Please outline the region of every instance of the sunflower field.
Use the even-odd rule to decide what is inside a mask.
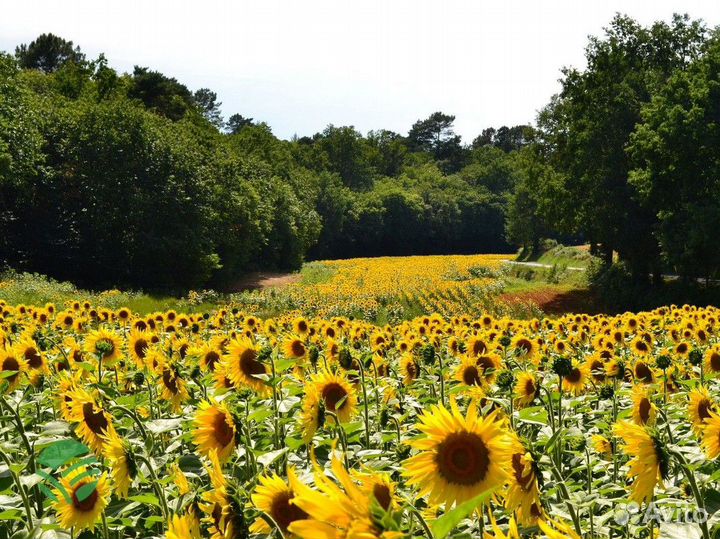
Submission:
[[[78,301],[65,307],[0,304],[0,537],[221,539],[255,537],[314,539],[483,538],[565,538],[713,537],[720,525],[720,416],[718,406],[720,363],[720,309],[671,306],[650,312],[612,316],[567,315],[561,318],[521,320],[484,315],[443,317],[439,313],[384,327],[343,317],[316,318],[288,315],[264,320],[231,308],[197,315],[169,311],[140,316],[125,308],[111,310]]]
[[[265,313],[290,312],[321,318],[329,318],[341,316],[358,318],[383,323],[395,323],[418,315],[436,313],[449,317],[458,312],[476,315],[492,310],[495,314],[509,310],[508,306],[498,302],[497,297],[504,287],[504,278],[509,268],[503,264],[512,258],[507,255],[481,254],[477,255],[439,255],[359,258],[313,262],[305,265],[298,281],[291,284],[232,296],[232,303],[247,312],[259,315]]]

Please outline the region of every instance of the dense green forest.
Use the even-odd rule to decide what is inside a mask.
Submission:
[[[117,73],[103,55],[92,61],[73,43],[47,33],[0,56],[0,266],[44,273],[91,287],[113,286],[173,290],[202,286],[224,287],[243,272],[255,269],[292,269],[306,259],[437,253],[510,252],[520,246],[532,249],[544,238],[571,238],[588,242],[606,264],[598,278],[627,277],[639,282],[669,271],[689,278],[718,276],[720,256],[713,233],[720,225],[720,42],[715,32],[686,16],[645,27],[619,14],[586,48],[587,66],[562,70],[561,90],[529,125],[493,128],[478,125],[478,137],[466,143],[453,130],[454,115],[438,112],[409,126],[406,135],[382,129],[362,134],[352,126],[329,126],[320,133],[281,141],[266,124],[238,113],[223,119],[217,96],[210,88],[191,89],[170,75],[137,65],[132,73]]]

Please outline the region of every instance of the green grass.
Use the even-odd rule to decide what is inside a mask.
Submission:
[[[184,298],[176,298],[168,296],[151,295],[146,293],[111,290],[102,292],[96,292],[80,289],[68,282],[60,282],[38,274],[7,272],[0,275],[0,300],[4,300],[9,304],[44,305],[50,302],[61,308],[76,300],[89,300],[93,305],[114,309],[125,305],[134,312],[142,315],[158,311],[173,309],[184,312],[202,312],[211,310],[226,302],[224,297],[213,292],[190,293]]]
[[[304,264],[300,272],[301,276],[300,284],[305,285],[313,285],[322,284],[330,281],[336,272],[335,268],[326,265],[320,262],[309,262]]]
[[[542,250],[538,253],[530,252],[522,252],[517,256],[517,261],[528,262],[535,262],[548,265],[554,265],[567,267],[588,268],[594,258],[589,252],[579,247],[556,245],[548,249]]]

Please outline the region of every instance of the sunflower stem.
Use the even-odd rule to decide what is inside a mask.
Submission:
[[[28,468],[31,474],[35,473],[37,469],[35,459],[35,454],[32,446],[29,441],[25,432],[24,426],[18,410],[20,405],[18,403],[18,409],[13,408],[7,401],[4,396],[0,395],[0,403],[10,412],[14,419],[18,432],[20,435],[26,450],[28,453]],[[36,484],[33,488],[33,490],[36,506],[36,514],[38,518],[41,518],[43,514],[43,509],[42,500],[39,488]]]
[[[365,383],[365,374],[364,370],[363,361],[359,359],[358,363],[361,379],[361,383],[363,395],[364,420],[365,426],[365,436],[366,448],[370,449],[370,434],[369,417],[368,406],[367,391]]]
[[[26,525],[30,533],[33,529],[32,520],[33,522],[31,507],[27,493],[18,475],[13,470],[11,466],[12,464],[7,454],[0,448],[0,457],[6,464],[13,480],[21,496],[27,519]]]
[[[445,407],[445,392],[444,369],[444,365],[442,357],[442,352],[437,354],[439,366],[440,389],[441,403]]]
[[[434,536],[430,528],[425,520],[421,514],[414,506],[410,506],[410,510],[423,529],[428,539],[434,539]]]
[[[135,456],[146,465],[149,471],[153,483],[153,487],[157,493],[161,506],[161,510],[165,521],[169,520],[169,511],[166,499],[162,488],[153,466],[150,461],[151,460],[143,455],[139,454]]]
[[[569,492],[565,484],[561,473],[556,464],[550,459],[552,473],[558,485],[559,491],[565,501],[567,510],[571,517],[576,531],[578,535],[582,536],[582,533],[578,517],[570,498]]]
[[[697,506],[706,514],[705,503],[697,483],[694,473],[691,469],[688,462],[682,454],[671,449],[670,454],[676,458],[688,481],[696,501]],[[699,523],[703,536],[703,539],[710,539],[710,534],[707,526],[707,522],[701,519]]]

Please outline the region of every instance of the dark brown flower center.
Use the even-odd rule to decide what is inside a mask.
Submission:
[[[93,489],[91,493],[86,498],[81,501],[78,497],[78,492],[80,488],[89,483],[86,482],[80,482],[73,490],[72,499],[73,507],[77,510],[83,512],[91,512],[95,507],[95,505],[99,498],[99,495],[97,491],[97,487]]]
[[[34,369],[39,369],[42,365],[42,358],[38,351],[35,347],[30,346],[25,350],[24,355],[25,358],[28,362],[29,366]]]
[[[580,382],[581,380],[582,374],[579,368],[575,367],[574,366],[566,376],[565,378],[568,382],[572,384],[576,384]]]
[[[205,355],[205,362],[210,370],[214,370],[216,364],[220,358],[219,354],[216,351],[212,350]]]
[[[134,350],[137,356],[141,358],[144,358],[146,354],[148,346],[148,342],[143,338],[138,338],[134,344]]]
[[[479,386],[481,383],[479,372],[477,368],[473,366],[467,366],[463,371],[463,381],[466,385],[471,386]]]
[[[263,363],[257,360],[257,352],[251,348],[247,348],[240,354],[239,361],[240,368],[244,374],[250,377],[253,377],[253,375],[264,374],[266,373],[266,369]]]
[[[523,454],[517,453],[512,455],[512,465],[514,477],[523,490],[528,491],[532,485],[533,477],[532,471],[526,474],[525,465],[523,461]]]
[[[384,484],[378,483],[373,486],[373,494],[375,498],[382,508],[387,511],[390,507],[392,500],[391,492],[388,486]]]
[[[322,397],[326,407],[329,411],[334,412],[338,409],[342,409],[345,405],[347,401],[346,397],[348,395],[344,388],[339,383],[332,382],[324,386],[322,393]]]
[[[484,480],[488,472],[490,464],[490,456],[489,451],[483,440],[476,434],[469,432],[458,432],[449,435],[437,448],[435,458],[439,473],[447,482],[462,485],[474,485]]]
[[[234,430],[227,420],[225,413],[217,413],[214,420],[213,427],[214,436],[218,444],[223,447],[229,445],[234,439]]]
[[[635,368],[635,376],[645,383],[649,383],[653,381],[652,371],[648,365],[643,362],[639,362]]]
[[[289,502],[294,498],[290,492],[283,492],[275,495],[272,502],[270,513],[274,521],[276,522],[283,532],[287,532],[287,529],[291,523],[300,520],[304,520],[309,516],[299,507]]]
[[[93,403],[90,402],[83,404],[83,414],[84,422],[93,433],[100,435],[106,431],[108,427],[108,422],[102,410],[95,412]]]
[[[15,380],[19,374],[19,363],[16,358],[11,356],[4,359],[2,366],[2,371],[16,371],[15,373],[6,378],[11,382]]]
[[[638,408],[639,416],[643,424],[647,423],[650,417],[651,405],[649,399],[644,398],[639,402]]]
[[[710,415],[710,411],[713,410],[713,406],[711,402],[706,399],[702,399],[698,404],[697,408],[697,412],[698,416],[703,422],[707,419],[711,417]]]
[[[302,357],[305,353],[305,346],[301,341],[297,340],[292,340],[290,347],[293,357]]]

